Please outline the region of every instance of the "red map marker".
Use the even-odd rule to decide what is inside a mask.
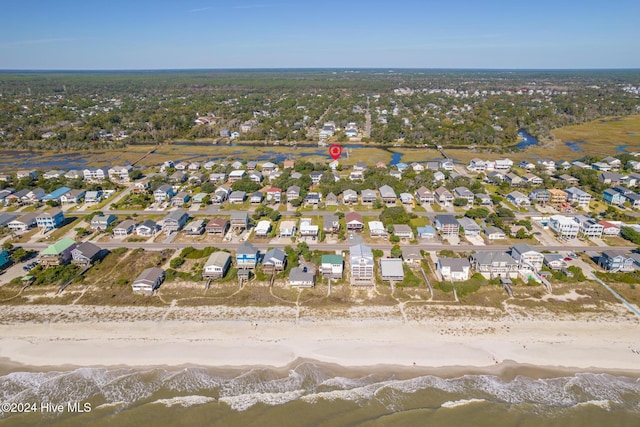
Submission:
[[[341,146],[337,144],[331,144],[328,151],[329,151],[330,156],[335,160],[337,160],[341,155],[343,150]]]

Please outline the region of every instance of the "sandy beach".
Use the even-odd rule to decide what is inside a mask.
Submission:
[[[301,315],[290,307],[207,307],[175,309],[77,306],[20,306],[3,308],[3,320],[0,326],[0,358],[20,364],[34,366],[158,366],[195,365],[217,367],[269,366],[281,368],[300,358],[345,366],[365,366],[388,365],[408,367],[491,367],[505,362],[577,370],[638,371],[640,366],[640,321],[614,304],[608,316],[583,314],[558,316],[550,315],[499,315],[488,309],[460,310],[450,307],[437,311],[398,313],[394,307],[359,307],[337,314],[308,312]]]

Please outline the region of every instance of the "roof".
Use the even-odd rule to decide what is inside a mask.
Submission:
[[[119,229],[127,229],[133,226],[136,226],[137,223],[133,220],[123,220],[119,225],[114,228]]]
[[[183,216],[188,215],[184,210],[178,209],[176,210],[171,212],[165,217],[165,221],[171,219],[178,221],[183,217]]]
[[[349,247],[351,258],[357,257],[358,258],[369,258],[373,259],[373,255],[372,250],[371,248],[367,246],[362,244],[357,245]]]
[[[466,230],[480,230],[480,226],[472,219],[467,217],[464,217],[457,219],[457,221],[460,225],[462,227]]]
[[[402,255],[403,259],[421,259],[423,258],[419,248],[413,247],[403,247],[402,250]]]
[[[322,255],[321,262],[323,264],[341,264],[343,263],[343,259],[342,255],[328,254],[324,254],[326,255]]]
[[[41,255],[58,255],[63,252],[76,243],[73,239],[68,238],[64,238],[51,245],[41,252]]]
[[[251,243],[244,241],[237,249],[237,254],[249,254],[254,255],[258,253],[258,251]]]
[[[486,265],[496,263],[503,263],[513,265],[518,262],[505,252],[495,251],[488,251],[486,252],[479,252],[473,255],[472,255],[480,265]]]
[[[459,225],[459,224],[454,215],[442,214],[443,215],[438,215],[437,214],[436,219],[440,224],[445,225]]]
[[[56,199],[69,192],[71,189],[67,187],[61,187],[46,195],[45,198],[48,199]]]
[[[349,212],[345,214],[345,222],[348,223],[355,221],[364,224],[363,221],[362,217],[359,213],[355,212]]]
[[[495,234],[504,234],[504,231],[497,227],[493,226],[486,226],[484,229],[484,233],[488,235]]]
[[[229,221],[227,219],[223,218],[213,218],[211,219],[210,219],[206,226],[207,227],[223,227],[227,225]]]
[[[231,220],[247,220],[248,216],[248,213],[246,212],[240,212],[232,211],[230,216]]]
[[[470,261],[466,258],[451,258],[446,257],[442,258],[439,258],[438,263],[443,267],[449,267],[451,271],[464,271],[465,268],[470,268]]]
[[[204,267],[211,266],[218,266],[222,267],[227,264],[231,256],[228,252],[219,251],[211,254],[205,263]]]
[[[277,260],[281,262],[284,262],[286,255],[281,249],[277,248],[273,248],[266,252],[263,259],[263,264],[268,262],[272,260],[273,259]]]
[[[404,277],[404,272],[402,260],[398,258],[381,258],[380,261],[380,265],[381,275],[384,277]]]
[[[299,267],[295,267],[291,269],[289,276],[289,280],[292,282],[308,282],[314,280],[314,273],[305,272],[303,268]]]
[[[156,267],[151,267],[142,271],[142,273],[135,279],[134,283],[139,282],[154,282],[160,277],[164,274],[164,270],[160,268]]]
[[[393,225],[394,229],[394,232],[397,233],[411,233],[412,231],[411,227],[405,224],[395,224]]]
[[[101,250],[101,248],[94,244],[90,242],[84,242],[80,244],[73,251],[78,250],[81,254],[87,258],[94,258]]]
[[[386,198],[393,198],[397,197],[395,192],[391,187],[387,185],[383,185],[383,186],[379,188],[379,190],[381,197]]]
[[[512,249],[513,250],[517,251],[518,253],[523,254],[527,252],[538,252],[534,247],[529,244],[525,243],[519,243],[515,245],[514,245]]]

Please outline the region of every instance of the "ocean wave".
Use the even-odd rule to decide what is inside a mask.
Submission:
[[[297,400],[313,403],[322,400],[334,401],[339,400],[358,403],[377,402],[393,410],[401,409],[410,394],[428,392],[437,397],[433,407],[450,407],[451,402],[466,402],[485,401],[530,407],[572,408],[578,405],[602,405],[604,409],[622,407],[639,412],[640,379],[604,374],[582,373],[557,378],[539,379],[522,376],[507,380],[491,375],[466,375],[455,378],[442,378],[431,374],[405,379],[396,379],[392,373],[384,374],[378,373],[351,378],[332,375],[328,369],[310,362],[305,362],[292,367],[287,373],[272,369],[256,368],[241,372],[221,372],[204,368],[166,369],[158,368],[143,370],[128,368],[85,368],[60,372],[15,372],[0,377],[0,400],[5,402],[44,401],[55,403],[92,400],[102,407],[112,404],[122,406],[153,401],[165,404],[200,404],[193,396],[212,396],[205,399],[217,399],[239,412],[257,404],[278,405]]]
[[[441,404],[442,409],[443,408],[454,408],[471,404],[478,403],[482,403],[487,402],[486,400],[482,399],[460,399],[462,400],[452,401],[448,401]]]
[[[275,406],[287,403],[292,401],[297,400],[303,396],[305,392],[304,390],[296,390],[277,393],[256,393],[222,397],[218,400],[228,405],[233,409],[237,411],[244,411],[259,403],[271,406]]]
[[[172,398],[164,399],[160,399],[150,403],[153,404],[161,404],[167,407],[177,406],[188,407],[206,404],[211,402],[215,402],[217,400],[215,398],[204,396],[195,395],[193,396],[180,396]]]

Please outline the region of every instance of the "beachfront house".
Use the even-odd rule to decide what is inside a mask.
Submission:
[[[324,254],[321,258],[321,272],[323,277],[334,279],[341,279],[343,275],[343,265],[344,263],[342,255]]]
[[[156,267],[151,267],[146,269],[133,281],[132,286],[133,291],[137,293],[142,293],[150,295],[157,289],[158,289],[164,279],[165,275],[164,270],[160,268]]]
[[[77,244],[73,239],[67,238],[62,238],[61,240],[47,247],[47,248],[40,252],[40,264],[45,268],[67,264],[72,258],[71,252],[75,249]]]
[[[236,264],[238,268],[245,269],[250,269],[255,268],[258,262],[259,251],[251,243],[244,241],[238,248],[236,252]]]
[[[436,264],[436,270],[439,276],[442,281],[464,281],[469,280],[470,276],[471,264],[467,258],[448,258],[439,258]]]
[[[103,252],[101,248],[94,244],[90,242],[83,242],[78,245],[71,251],[72,263],[85,267],[93,263],[100,258]]]
[[[202,274],[203,278],[208,279],[216,279],[224,277],[228,271],[231,265],[231,255],[227,252],[218,251],[211,254],[205,263]]]

